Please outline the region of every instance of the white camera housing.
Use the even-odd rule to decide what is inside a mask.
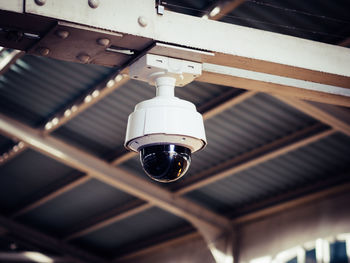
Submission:
[[[167,144],[174,144],[186,147],[193,153],[203,148],[206,144],[206,139],[202,115],[196,111],[196,107],[193,103],[180,99],[174,96],[174,91],[175,85],[185,85],[201,74],[201,64],[187,61],[160,56],[147,54],[130,67],[130,78],[146,81],[157,87],[156,97],[142,102],[136,105],[134,112],[129,115],[125,143],[126,148],[136,152],[146,145]]]
[[[126,137],[125,144],[127,148],[138,153],[139,148],[147,145],[162,144],[166,143],[180,145],[189,148],[192,153],[201,149],[206,145],[206,140],[203,122],[202,115],[197,112],[195,106],[190,102],[174,97],[158,95],[155,98],[144,101],[136,105],[134,112],[129,115]]]
[[[195,105],[190,102],[180,99],[174,96],[175,85],[184,85],[190,82],[196,77],[201,74],[201,64],[165,57],[147,54],[132,65],[129,72],[131,78],[146,81],[156,86],[156,96],[152,99],[141,102],[135,106],[134,112],[129,115],[125,143],[125,147],[130,150],[140,153],[140,159],[143,169],[150,178],[159,182],[172,182],[177,180],[183,176],[187,171],[191,162],[191,154],[203,148],[206,144],[206,139],[202,115],[196,111]]]

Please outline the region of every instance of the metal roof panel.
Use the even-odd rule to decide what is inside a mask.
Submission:
[[[42,123],[54,113],[73,100],[85,91],[93,87],[113,71],[111,69],[94,65],[85,65],[55,60],[48,58],[26,55],[16,61],[5,74],[0,76],[0,111],[28,124],[32,126],[36,126]]]
[[[120,221],[91,233],[83,237],[76,239],[73,243],[104,255],[112,256],[116,254],[121,247],[124,247],[129,245],[134,246],[137,241],[143,241],[165,233],[183,226],[188,226],[188,223],[184,220],[161,209],[154,207]]]
[[[137,199],[115,188],[94,179],[92,179],[61,195],[24,215],[19,218],[20,221],[46,232],[59,236],[64,234],[73,229],[86,220],[119,207],[124,204]]]
[[[42,190],[49,185],[71,174],[74,170],[50,158],[32,150],[28,149],[21,153],[15,158],[0,166],[0,209],[6,212],[19,208],[20,205],[29,199],[38,192]]]
[[[282,192],[288,189],[293,189],[300,186],[325,179],[341,173],[350,170],[350,137],[338,133],[289,153],[285,154],[267,162],[258,165],[236,174],[223,179],[191,192],[186,195],[190,199],[218,212],[223,213],[242,205],[269,197]]]

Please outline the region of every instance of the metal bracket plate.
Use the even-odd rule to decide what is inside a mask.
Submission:
[[[149,51],[148,53],[158,55],[174,58],[186,60],[190,61],[199,62],[201,63],[205,61],[210,57],[214,57],[215,53],[211,52],[194,49],[188,48],[162,43],[156,43]]]
[[[29,50],[29,53],[45,56],[57,59],[88,64],[95,64],[113,67],[120,67],[129,60],[131,56],[149,46],[153,40],[137,37],[137,39],[131,35],[115,33],[99,29],[63,22],[58,22],[58,24],[53,28],[37,43]]]
[[[155,79],[161,76],[170,76],[176,79],[176,86],[183,86],[193,81],[197,77],[201,74],[202,69],[202,65],[199,63],[183,60],[150,54],[146,54],[146,55],[142,57],[133,64],[130,67],[129,73],[131,78],[147,82],[152,85],[155,85]]]

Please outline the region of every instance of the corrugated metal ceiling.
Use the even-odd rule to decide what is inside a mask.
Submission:
[[[350,8],[350,3],[346,0],[324,1],[315,0],[301,1],[286,0],[282,2],[277,0],[247,0],[231,12],[224,16],[220,21],[259,29],[308,39],[327,43],[336,44],[349,37],[350,33],[349,24],[350,26],[350,18],[348,12]],[[207,8],[215,7],[216,1],[204,1],[200,0],[192,1],[183,1],[171,0],[166,2],[169,8],[177,12],[183,13],[196,16],[203,16],[206,12]]]
[[[8,115],[34,127],[44,123],[53,114],[73,100],[85,91],[93,87],[111,73],[112,69],[94,65],[85,65],[27,55],[16,61],[6,73],[0,76],[0,110]]]
[[[50,185],[63,178],[71,175],[74,170],[50,158],[32,150],[27,150],[0,167],[0,208],[3,214],[19,209],[24,204],[39,192]]]
[[[272,97],[266,94],[258,94],[233,107],[206,121],[205,126],[208,144],[204,150],[192,155],[192,163],[188,173],[188,177],[193,175],[247,152],[297,131],[312,125],[318,122],[310,117]],[[138,156],[121,165],[124,169],[138,173],[142,173]]]
[[[310,1],[287,1],[269,0],[265,1],[247,0],[246,2],[222,19],[222,21],[274,32],[278,32],[284,34],[317,41],[335,44],[348,37],[350,33],[349,28],[350,20],[347,10],[350,10],[350,4],[347,0],[325,1],[312,0]]]
[[[11,146],[12,146],[14,142],[11,140],[5,137],[0,135],[0,153],[2,153],[8,151]]]
[[[109,211],[126,203],[136,199],[136,198],[118,190],[111,186],[105,184],[94,179],[92,179],[70,191],[65,193],[37,208],[19,217],[19,221],[56,236],[63,236],[69,234],[68,231],[79,225],[88,219],[100,215]]]
[[[186,195],[190,199],[220,213],[228,213],[233,209],[237,208],[245,204],[250,203],[270,197],[291,189],[315,182],[350,171],[350,137],[338,133],[292,152],[288,153],[269,161],[250,168],[247,170],[221,180],[194,191]]]
[[[187,197],[215,211],[225,214],[244,205],[333,176],[350,168],[350,138],[339,133],[320,141],[199,189],[188,194]],[[93,87],[115,70],[97,66],[70,63],[26,55],[15,63],[6,74],[0,77],[0,111],[33,127],[38,127],[56,112],[82,94]],[[209,146],[202,152],[195,154],[188,177],[280,138],[316,124],[315,120],[268,95],[259,94],[205,122]],[[263,1],[248,0],[221,20],[222,21],[330,43],[337,43],[350,35],[349,18],[349,2],[344,0],[330,1]],[[100,157],[105,157],[123,148],[127,116],[133,109],[136,103],[154,96],[154,89],[142,82],[130,81],[117,90],[55,131],[53,135]],[[19,217],[21,222],[60,238],[90,218],[126,204],[135,198],[102,183],[92,180]],[[36,152],[28,150],[0,167],[0,210],[5,215],[18,210],[45,188],[71,176],[76,171]],[[152,208],[141,213],[110,225],[77,239],[73,243],[103,256],[112,256],[137,243],[177,228],[188,225],[185,221],[156,208]],[[183,88],[178,88],[176,92],[179,97],[193,102],[199,107],[227,92],[230,88],[195,82]],[[193,9],[175,7],[175,11],[198,15],[203,14],[202,10],[212,5],[214,1],[184,1],[166,1]],[[121,166],[145,178],[136,157]],[[10,139],[0,136],[0,151],[6,151],[13,145]]]
[[[134,243],[147,240],[168,231],[176,230],[180,227],[188,226],[188,223],[182,219],[174,215],[168,213],[158,208],[153,208],[108,226],[104,228],[91,233],[74,241],[75,244],[97,253],[112,257],[118,253],[122,247],[126,247]]]
[[[155,96],[155,89],[146,83],[138,81],[131,80],[108,96],[54,132],[53,135],[92,153],[102,157],[118,151],[124,143],[128,115],[132,112],[136,104],[146,99],[149,99]],[[192,102],[199,106],[204,104],[219,95],[232,88],[207,84],[203,83],[193,82],[185,87],[176,89],[176,95],[181,98]]]

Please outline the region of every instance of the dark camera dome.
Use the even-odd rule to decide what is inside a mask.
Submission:
[[[175,181],[182,177],[187,171],[190,165],[191,161],[191,150],[185,147],[172,144],[165,144],[163,145],[156,145],[146,146],[140,150],[140,157],[143,168],[147,175],[154,180],[161,182],[170,182]]]

